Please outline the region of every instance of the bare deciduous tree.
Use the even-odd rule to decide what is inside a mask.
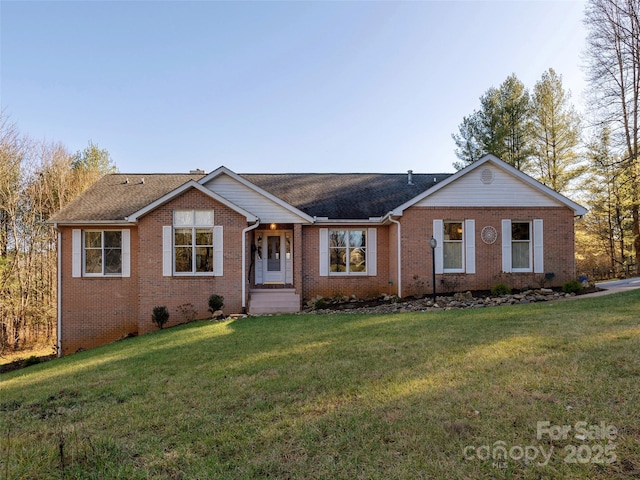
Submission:
[[[6,116],[0,115],[0,353],[6,349],[18,349],[28,344],[39,343],[50,343],[55,336],[57,279],[56,272],[56,232],[46,223],[52,214],[63,207],[98,179],[102,174],[115,170],[108,153],[92,144],[85,150],[72,155],[62,145],[53,143],[37,143],[22,135]]]
[[[628,180],[629,188],[629,207],[635,262],[640,273],[640,185],[638,185],[640,160],[639,158],[640,108],[640,4],[637,0],[590,0],[586,10],[585,23],[589,32],[587,42],[588,76],[591,106],[597,113],[599,121],[610,129],[612,145],[617,151],[619,159],[616,165],[621,169]]]

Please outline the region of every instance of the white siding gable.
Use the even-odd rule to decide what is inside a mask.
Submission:
[[[209,181],[204,186],[237,205],[243,209],[248,211],[260,218],[261,223],[294,223],[307,222],[299,216],[256,191],[225,174],[221,174]]]
[[[563,206],[561,202],[545,194],[541,191],[527,184],[515,176],[488,162],[487,164],[469,172],[450,184],[419,201],[414,205],[421,206],[434,206],[455,207],[478,206],[552,207]]]

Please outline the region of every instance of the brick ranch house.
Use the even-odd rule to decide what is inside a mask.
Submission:
[[[401,297],[432,292],[432,256],[434,252],[437,291],[485,290],[502,281],[514,288],[539,285],[556,286],[575,278],[574,251],[574,218],[587,213],[584,208],[489,154],[456,174],[286,174],[237,174],[222,166],[211,173],[171,174],[108,174],[49,220],[58,231],[58,352],[63,355],[155,329],[150,317],[154,306],[166,305],[170,313],[169,325],[208,316],[208,298],[213,293],[224,296],[224,313],[267,313],[300,311],[303,302],[316,296],[355,295],[364,299],[386,293]],[[429,243],[432,235],[438,243],[433,253]]]

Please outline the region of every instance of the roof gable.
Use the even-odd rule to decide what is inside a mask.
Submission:
[[[141,217],[179,196],[186,191],[190,189],[195,189],[207,196],[227,206],[238,213],[246,217],[247,221],[256,221],[258,217],[214,192],[206,188],[194,180],[192,180],[169,192],[143,208],[133,213],[126,218],[130,223],[136,221]]]
[[[504,206],[553,207],[564,206],[573,210],[575,215],[584,215],[588,210],[492,155],[487,155],[481,159],[456,173],[437,186],[424,192],[393,210],[395,215],[401,215],[404,210],[412,206],[475,206],[499,207]]]
[[[214,191],[238,205],[251,211],[264,222],[290,223],[297,223],[301,220],[309,223],[313,222],[313,218],[292,204],[288,203],[278,196],[245,179],[242,175],[238,175],[225,167],[220,167],[198,181],[207,190]]]

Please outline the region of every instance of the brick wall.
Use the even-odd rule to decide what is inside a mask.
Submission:
[[[214,293],[224,296],[224,305],[223,309],[226,314],[241,312],[242,297],[241,293],[242,283],[242,231],[247,225],[246,218],[228,207],[214,200],[195,189],[191,189],[175,199],[141,218],[139,222],[139,284],[138,330],[140,334],[148,332],[158,328],[150,321],[153,307],[164,305],[169,309],[170,317],[167,327],[187,320],[181,313],[181,306],[196,310],[196,318],[206,318],[211,315],[208,311],[208,297]],[[173,213],[175,209],[214,209],[214,225],[223,226],[224,262],[223,276],[180,276],[164,277],[162,270],[162,227],[172,225]]]
[[[497,283],[504,282],[513,288],[540,287],[543,281],[545,287],[560,286],[565,282],[575,278],[574,239],[574,221],[573,212],[567,208],[502,208],[498,209],[480,208],[449,208],[413,207],[405,211],[401,218],[403,247],[402,268],[403,295],[412,295],[417,287],[424,286],[426,293],[432,292],[432,254],[429,241],[433,233],[433,219],[457,221],[475,219],[475,236],[476,274],[448,274],[437,275],[436,283],[437,291],[487,290]],[[523,221],[543,220],[544,244],[544,272],[554,274],[553,279],[544,281],[544,274],[524,273],[502,273],[501,219],[508,219]],[[493,226],[499,234],[494,244],[485,244],[481,239],[481,230],[486,226]]]
[[[138,253],[135,247],[137,243],[137,228],[131,228],[131,277],[94,277],[72,278],[72,228],[89,228],[95,230],[96,226],[61,227],[61,283],[63,294],[61,301],[61,310],[63,322],[60,333],[62,342],[62,355],[74,353],[80,349],[86,349],[115,341],[129,334],[136,334],[138,330],[137,318],[138,296],[136,276],[137,270]]]
[[[130,334],[142,334],[158,328],[151,321],[152,307],[166,305],[171,315],[167,326],[178,324],[187,320],[183,311],[194,310],[197,318],[206,318],[210,315],[208,311],[208,297],[214,293],[224,296],[224,310],[227,314],[241,312],[242,262],[241,247],[242,231],[247,225],[245,217],[196,190],[192,189],[140,219],[138,226],[131,227],[131,277],[94,277],[72,278],[72,228],[68,227],[61,228],[62,240],[61,262],[62,310],[62,355],[112,342]],[[223,226],[224,260],[224,277],[204,276],[162,277],[162,226],[172,225],[173,209],[214,209],[214,224]],[[96,229],[94,225],[73,227]]]
[[[403,216],[398,218],[401,224],[401,290],[402,296],[432,293],[432,253],[429,242],[433,232],[433,220],[460,221],[475,219],[476,274],[445,273],[436,275],[436,291],[440,293],[471,290],[487,290],[497,283],[504,282],[513,288],[536,287],[556,287],[575,277],[574,242],[574,219],[572,210],[563,207],[553,208],[447,208],[413,207],[404,212]],[[354,294],[362,298],[368,298],[384,293],[398,293],[397,224],[377,227],[378,234],[377,277],[354,277],[335,276],[319,277],[319,226],[305,226],[302,231],[304,266],[302,272],[303,286],[302,293],[305,300],[321,295],[326,297]],[[542,218],[544,225],[544,273],[554,273],[553,279],[545,279],[545,274],[527,273],[502,273],[501,219],[511,219],[515,221],[531,221]],[[494,244],[485,244],[481,239],[481,230],[486,226],[493,226],[499,234]]]
[[[239,313],[242,309],[242,231],[247,225],[245,217],[196,190],[192,189],[140,219],[138,226],[131,227],[131,278],[71,278],[72,228],[62,228],[62,334],[63,355],[113,341],[133,333],[146,333],[156,328],[151,321],[152,308],[163,304],[170,310],[170,326],[187,320],[182,310],[195,310],[196,318],[208,317],[208,297],[215,292],[225,297],[224,313]],[[429,240],[433,235],[433,219],[459,221],[475,219],[476,274],[445,274],[437,276],[437,291],[485,290],[502,281],[514,288],[541,285],[545,274],[521,273],[502,274],[501,219],[528,221],[539,218],[544,220],[544,270],[555,275],[544,286],[556,286],[575,278],[573,212],[567,208],[451,208],[411,207],[400,217],[402,248],[402,296],[419,293],[428,294],[432,291],[431,275],[432,267]],[[362,298],[370,298],[385,293],[397,293],[398,284],[397,269],[397,224],[377,226],[377,276],[319,276],[319,226],[294,225],[294,284],[304,301],[316,296],[356,295]],[[162,272],[162,226],[172,225],[173,211],[177,209],[210,209],[214,209],[214,224],[223,226],[224,256],[224,273],[223,277],[205,276],[181,276],[163,277]],[[480,232],[484,226],[493,226],[499,234],[496,242],[488,245],[481,241]],[[246,247],[248,269],[250,262],[250,235]]]
[[[302,273],[302,297],[304,301],[308,300],[318,295],[329,297],[341,295],[355,295],[361,298],[369,298],[377,296],[383,293],[393,293],[395,286],[390,283],[391,279],[389,268],[389,228],[385,226],[377,227],[377,276],[319,276],[319,226],[305,226],[302,230],[302,255],[304,262]],[[349,228],[346,224],[335,227],[342,229]],[[356,228],[364,228],[360,226]]]

